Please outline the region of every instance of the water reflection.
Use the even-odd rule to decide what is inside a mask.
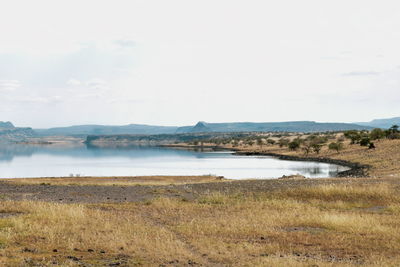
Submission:
[[[11,177],[44,177],[67,176],[71,173],[90,176],[124,176],[147,175],[197,175],[212,174],[224,176],[228,178],[276,178],[285,175],[299,174],[309,177],[333,177],[340,171],[346,170],[346,168],[330,164],[310,162],[302,162],[278,160],[274,158],[268,157],[235,156],[228,152],[192,151],[157,147],[139,146],[128,146],[108,148],[95,147],[78,144],[71,146],[47,145],[27,145],[14,144],[10,145],[0,145],[0,177],[4,178]]]

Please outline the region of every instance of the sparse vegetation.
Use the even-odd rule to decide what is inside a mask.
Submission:
[[[7,198],[0,199],[0,265],[8,266],[39,265],[77,266],[82,265],[106,266],[112,264],[127,266],[143,265],[148,266],[170,265],[183,266],[196,264],[206,266],[221,265],[244,266],[395,266],[400,260],[398,253],[400,236],[397,230],[400,226],[400,212],[399,184],[395,177],[400,177],[400,143],[398,127],[393,127],[387,130],[353,131],[343,133],[283,134],[259,134],[192,141],[190,145],[201,144],[205,147],[218,145],[242,151],[269,152],[301,157],[310,154],[369,165],[368,175],[379,178],[359,179],[338,179],[317,186],[300,180],[287,187],[282,187],[287,181],[276,181],[277,186],[271,186],[271,191],[261,191],[259,186],[238,187],[234,190],[227,190],[232,182],[208,177],[174,179],[166,177],[156,177],[148,183],[133,179],[109,177],[96,180],[76,177],[57,179],[20,179],[18,183],[28,184],[33,183],[43,187],[62,185],[88,185],[141,186],[132,188],[139,189],[148,186],[152,196],[135,203],[79,204],[63,204],[27,201],[12,201]],[[210,182],[203,191],[180,191],[168,185],[194,183]],[[221,190],[210,190],[210,184],[221,185]],[[365,145],[370,148],[375,142],[378,148],[372,150],[366,149]],[[189,197],[181,192],[192,192]],[[2,213],[14,216],[1,217]]]
[[[299,149],[300,148],[300,144],[299,140],[294,140],[288,144],[288,148],[293,151],[295,151]]]
[[[217,192],[200,195],[196,200],[159,198],[138,203],[102,204],[59,204],[55,203],[2,201],[2,212],[19,212],[20,215],[0,219],[0,264],[5,266],[38,265],[42,266],[115,265],[129,266],[142,265],[148,266],[169,265],[183,266],[197,264],[207,266],[217,265],[254,266],[333,266],[357,266],[394,266],[399,262],[400,236],[400,201],[398,191],[390,184],[354,184],[348,185],[326,185],[288,189],[265,193],[225,193]]]
[[[330,150],[334,150],[339,153],[343,148],[343,143],[341,142],[333,142],[331,143],[330,143],[328,147]]]

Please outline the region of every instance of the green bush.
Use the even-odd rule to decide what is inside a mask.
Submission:
[[[374,129],[370,132],[370,139],[373,140],[381,139],[385,137],[385,133],[382,129],[378,128]]]
[[[361,146],[369,146],[370,142],[370,138],[365,136],[366,137],[362,137],[359,143],[360,143]]]
[[[339,142],[333,142],[331,143],[330,143],[328,147],[330,150],[334,150],[338,152],[343,149],[343,143]]]
[[[300,142],[297,140],[295,140],[293,141],[288,144],[288,148],[293,151],[296,151],[300,146]]]

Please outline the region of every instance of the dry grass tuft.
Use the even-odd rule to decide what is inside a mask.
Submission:
[[[203,176],[144,176],[122,177],[61,177],[39,178],[29,178],[7,179],[2,179],[8,183],[19,184],[30,184],[53,185],[91,185],[114,186],[129,186],[152,185],[188,184],[212,182],[219,182],[223,181],[215,176],[205,175]]]
[[[205,266],[312,266],[353,266],[362,264],[366,266],[395,266],[400,260],[400,231],[400,208],[399,191],[386,184],[354,185],[329,185],[291,189],[267,193],[241,193],[234,194],[212,193],[203,195],[193,201],[166,198],[162,197],[142,203],[96,204],[63,204],[36,202],[23,202],[1,201],[2,212],[19,212],[20,215],[0,219],[0,263],[6,266],[36,264],[47,266],[54,262],[60,266],[75,266],[81,264],[104,266],[118,263],[123,266],[143,265],[148,266],[168,265],[175,266],[186,266],[190,264],[201,264]]]

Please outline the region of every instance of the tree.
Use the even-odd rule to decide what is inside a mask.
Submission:
[[[310,142],[306,142],[304,143],[302,148],[305,154],[308,155],[312,150],[312,144]]]
[[[396,133],[399,132],[399,126],[398,125],[394,125],[389,129],[392,131]]]
[[[339,154],[339,151],[343,149],[343,143],[339,142],[333,142],[329,144],[328,148],[331,150],[336,150]]]
[[[267,143],[273,145],[277,142],[276,141],[272,139],[267,139]]]
[[[262,150],[262,146],[264,145],[264,142],[262,138],[258,138],[257,141],[257,145],[259,145]]]
[[[400,137],[399,127],[398,125],[394,125],[387,130],[385,132],[386,137],[390,139],[399,139]]]
[[[300,146],[300,142],[298,140],[294,140],[288,144],[289,149],[293,151],[296,151]]]
[[[248,140],[247,143],[249,146],[253,146],[254,142],[253,140]]]
[[[383,130],[379,128],[377,128],[373,129],[370,133],[370,139],[373,140],[381,139],[385,137],[385,132]]]
[[[369,146],[370,144],[370,138],[366,136],[365,136],[361,138],[360,143],[361,146]]]
[[[348,130],[350,131],[345,131],[344,134],[345,137],[351,140],[351,144],[355,144],[359,142],[361,138],[361,134],[358,131],[354,130]]]
[[[323,145],[322,144],[314,143],[313,142],[312,147],[313,151],[318,154],[319,154],[320,150],[321,150]]]
[[[288,146],[289,142],[290,142],[289,139],[285,138],[280,138],[278,142],[280,147],[287,146]]]

